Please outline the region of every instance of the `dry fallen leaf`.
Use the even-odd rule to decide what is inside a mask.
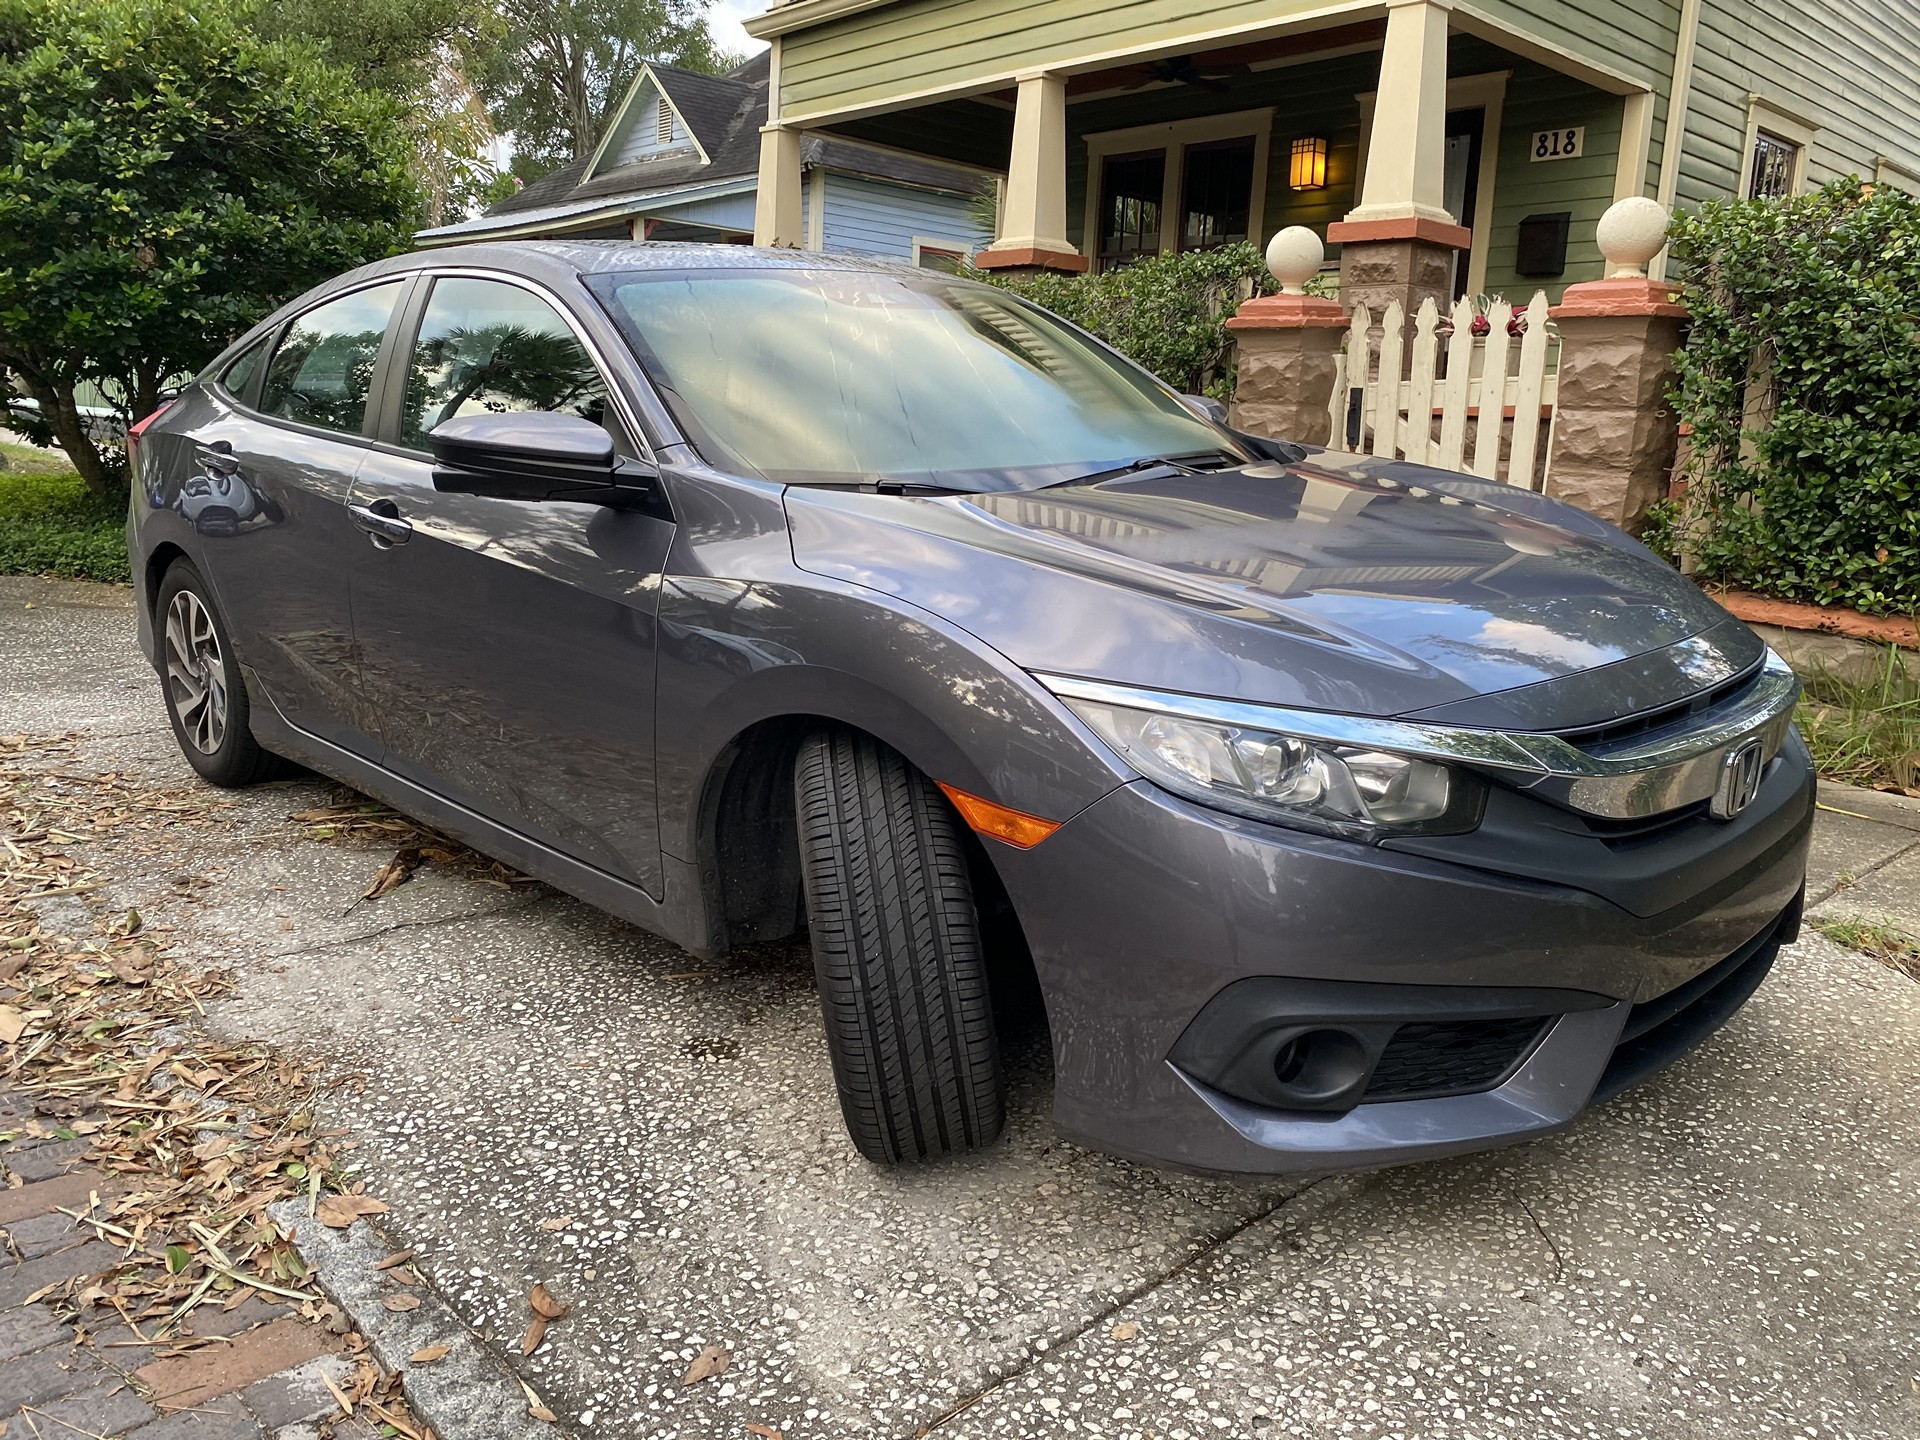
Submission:
[[[721,1374],[729,1368],[731,1361],[731,1351],[724,1346],[717,1344],[709,1344],[699,1353],[683,1376],[681,1382],[682,1386],[689,1386]]]
[[[1125,1321],[1114,1325],[1110,1331],[1111,1338],[1120,1341],[1130,1341],[1136,1338],[1140,1332],[1140,1327],[1138,1323],[1130,1321]]]
[[[542,1401],[536,1392],[525,1381],[520,1381],[528,1403],[530,1417],[549,1423],[557,1423],[557,1417]]]
[[[415,1352],[408,1357],[409,1363],[422,1365],[434,1363],[445,1358],[451,1351],[451,1347],[444,1345],[432,1345]]]
[[[316,1206],[316,1215],[328,1228],[345,1229],[362,1217],[387,1213],[388,1207],[385,1203],[371,1197],[330,1194],[321,1197]]]
[[[417,1253],[415,1249],[409,1248],[390,1255],[377,1262],[373,1268],[377,1271],[390,1271],[410,1261]]]
[[[785,1440],[784,1432],[774,1427],[756,1423],[750,1423],[745,1426],[748,1433],[757,1437],[761,1440]]]
[[[418,1297],[408,1293],[397,1293],[385,1297],[383,1301],[384,1308],[391,1312],[403,1313],[418,1309],[422,1302]]]
[[[26,1019],[23,1011],[16,1006],[8,1005],[0,1005],[0,1043],[12,1043],[18,1040],[26,1028]]]
[[[361,900],[376,900],[390,893],[408,881],[422,862],[423,856],[420,846],[404,846],[383,866],[361,896]]]
[[[549,1218],[540,1222],[540,1228],[550,1232],[558,1232],[566,1229],[573,1223],[571,1216],[563,1216]]]
[[[565,1318],[573,1307],[559,1303],[541,1283],[533,1287],[530,1298],[533,1317],[522,1340],[520,1350],[524,1357],[534,1353],[542,1342],[551,1323]]]

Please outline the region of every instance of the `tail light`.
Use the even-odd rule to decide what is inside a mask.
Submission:
[[[137,460],[139,444],[146,430],[162,417],[176,404],[178,400],[169,400],[145,417],[129,427],[126,437],[126,447],[130,479],[138,476]]]

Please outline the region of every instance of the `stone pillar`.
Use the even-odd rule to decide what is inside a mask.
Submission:
[[[1330,439],[1329,413],[1338,356],[1349,322],[1341,304],[1305,294],[1304,285],[1319,269],[1325,250],[1313,231],[1296,225],[1278,232],[1267,246],[1267,265],[1281,285],[1281,294],[1251,299],[1226,323],[1238,342],[1237,382],[1230,423],[1249,433],[1323,447]]]
[[[1390,300],[1400,299],[1410,317],[1429,295],[1444,307],[1454,296],[1454,256],[1471,245],[1471,235],[1444,206],[1445,139],[1449,0],[1390,0],[1371,137],[1358,205],[1340,222],[1328,227],[1328,240],[1341,245],[1341,300],[1348,306],[1365,303],[1377,318]]]
[[[1089,263],[1066,238],[1067,218],[1066,83],[1064,77],[1038,72],[1019,77],[1012,147],[1001,217],[1001,236],[974,259],[981,269],[1051,269],[1074,273],[1085,272]]]
[[[1686,310],[1675,301],[1671,285],[1647,279],[1646,265],[1664,249],[1668,212],[1653,199],[1632,196],[1613,205],[1601,219],[1596,236],[1609,266],[1606,279],[1569,286],[1551,313],[1562,342],[1547,492],[1631,531],[1638,527],[1648,507],[1667,493],[1678,439],[1677,417],[1668,403]]]
[[[761,154],[756,194],[754,245],[801,249],[805,244],[802,201],[803,174],[801,132],[791,127],[770,125],[762,128]]]

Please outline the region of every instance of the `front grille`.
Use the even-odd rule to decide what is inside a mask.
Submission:
[[[1407,1023],[1398,1028],[1383,1051],[1361,1098],[1365,1101],[1402,1100],[1471,1093],[1495,1087],[1522,1061],[1555,1016],[1531,1016],[1513,1019]]]
[[[1735,699],[1759,678],[1760,666],[1755,667],[1687,699],[1604,724],[1557,732],[1558,737],[1584,750],[1601,753],[1619,744],[1692,719]]]

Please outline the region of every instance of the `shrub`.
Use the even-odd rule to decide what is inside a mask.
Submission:
[[[0,471],[0,574],[45,574],[106,581],[128,581],[129,569],[125,535],[126,501],[91,493],[71,468],[24,467],[20,458],[32,453],[8,449],[9,468]]]
[[[1681,419],[1692,425],[1690,487],[1666,543],[1686,550],[1705,576],[1788,598],[1848,606],[1871,613],[1910,613],[1920,606],[1920,199],[1847,179],[1806,195],[1779,200],[1713,202],[1674,221],[1672,245],[1692,319],[1675,398]]]
[[[980,272],[976,277],[1013,291],[1093,333],[1182,392],[1230,399],[1233,383],[1232,336],[1224,325],[1248,295],[1271,293],[1276,287],[1257,247],[1243,241],[1206,251],[1159,256],[1099,275],[1069,276],[1048,272],[1013,279]]]

